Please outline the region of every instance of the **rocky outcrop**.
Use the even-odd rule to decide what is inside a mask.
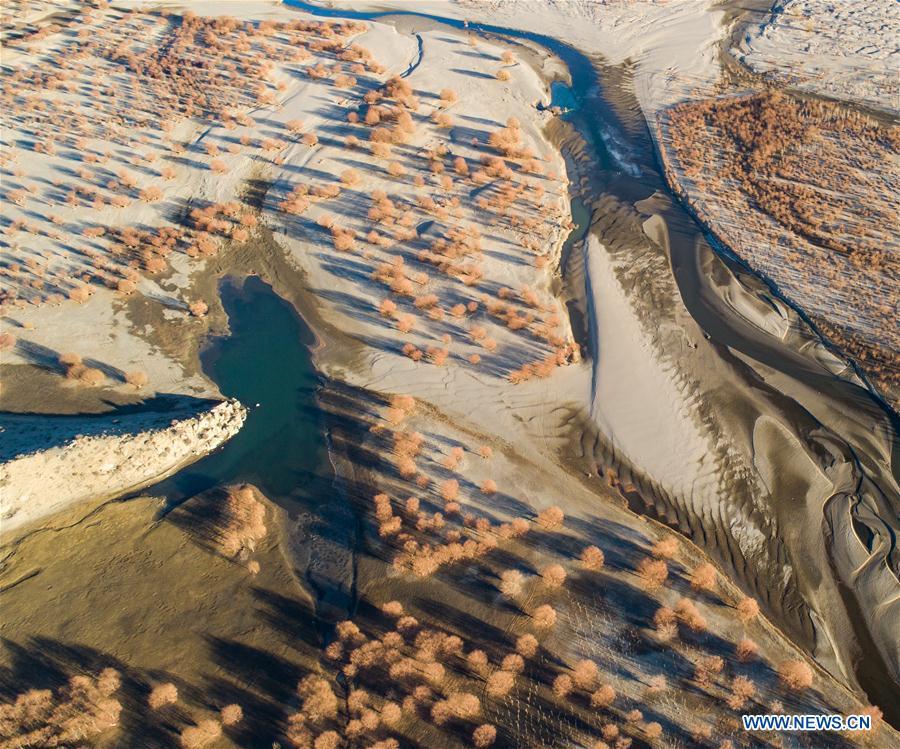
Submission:
[[[0,420],[5,444],[0,465],[0,530],[6,538],[18,528],[84,500],[109,499],[147,486],[208,454],[237,433],[246,419],[247,409],[235,399],[205,405],[198,410],[196,405],[102,417],[60,417],[5,415]]]

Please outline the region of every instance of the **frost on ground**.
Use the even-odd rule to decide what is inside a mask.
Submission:
[[[867,2],[824,2],[820,0],[788,0],[780,3],[764,24],[747,32],[732,53],[755,71],[772,77],[779,82],[822,95],[858,102],[895,113],[900,112],[900,77],[896,74],[900,63],[900,6],[893,0],[871,0]]]
[[[645,116],[653,116],[661,108],[701,92],[709,93],[715,85],[719,74],[717,46],[727,28],[722,22],[724,11],[709,0],[686,0],[679,2],[660,0],[502,0],[416,0],[416,11],[483,24],[507,27],[559,39],[606,64],[615,66],[626,64],[634,78],[635,94]],[[408,3],[389,0],[370,2],[332,0],[332,6],[370,10],[393,8],[407,10]]]

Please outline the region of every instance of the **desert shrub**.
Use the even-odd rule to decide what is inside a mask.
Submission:
[[[647,557],[641,560],[637,568],[637,573],[641,580],[643,587],[648,590],[653,591],[657,590],[664,584],[668,577],[668,567],[665,561],[661,559],[655,559]]]
[[[512,689],[515,684],[515,674],[507,671],[499,670],[494,672],[487,678],[486,685],[486,691],[489,696],[496,698],[506,696]]]
[[[668,685],[666,677],[662,673],[649,678],[647,687],[645,691],[649,695],[659,694],[667,689]]]
[[[755,599],[748,597],[744,597],[737,605],[738,618],[744,623],[748,623],[756,618],[759,613],[759,605]]]
[[[863,708],[858,711],[860,715],[868,715],[871,719],[871,724],[872,732],[878,731],[883,721],[883,712],[879,707],[870,705]]]
[[[463,720],[471,720],[480,714],[481,710],[481,703],[478,697],[472,693],[464,692],[450,692],[447,698],[452,715],[457,718]]]
[[[483,650],[477,649],[467,653],[466,660],[471,669],[476,672],[480,672],[486,668],[488,664],[488,659],[486,654]]]
[[[577,688],[590,691],[593,690],[599,677],[599,673],[597,665],[589,659],[585,659],[578,662],[573,669],[572,678],[574,683]]]
[[[672,609],[662,605],[654,614],[654,625],[657,627],[667,624],[675,623],[677,619],[677,613]]]
[[[200,749],[214,742],[221,734],[221,726],[216,720],[203,720],[195,726],[186,727],[181,733],[180,738],[181,746],[185,749]]]
[[[716,571],[714,566],[709,563],[704,563],[697,566],[692,572],[690,578],[691,587],[697,590],[711,591],[715,586],[716,582]]]
[[[779,677],[782,683],[789,689],[793,691],[803,691],[810,688],[813,682],[813,671],[807,663],[798,659],[787,661],[781,664],[778,669]]]
[[[686,598],[680,598],[675,605],[675,612],[679,620],[696,632],[704,631],[707,626],[707,621],[700,613],[693,601]]]
[[[521,594],[524,583],[524,576],[519,570],[509,569],[501,573],[500,591],[508,598],[512,599],[517,597]]]
[[[618,737],[620,733],[619,727],[614,723],[604,723],[601,727],[601,734],[605,741],[612,741]]]
[[[599,708],[604,708],[610,706],[617,696],[615,689],[609,685],[603,685],[591,694],[590,700],[592,707]]]
[[[655,740],[661,736],[663,731],[661,724],[657,722],[649,722],[644,727],[644,733],[647,738],[651,740]]]
[[[336,731],[331,730],[321,733],[315,740],[314,745],[314,749],[338,749],[342,743],[341,736]]]
[[[758,652],[758,645],[752,640],[748,638],[742,638],[737,644],[735,650],[738,661],[745,662],[752,660]]]
[[[357,714],[361,712],[369,705],[371,698],[368,692],[363,689],[353,689],[347,697],[347,709],[353,714]]]
[[[543,511],[538,515],[537,522],[543,527],[547,529],[555,529],[562,525],[565,516],[562,510],[557,506],[553,506]]]
[[[625,716],[626,720],[630,723],[634,724],[640,722],[643,718],[643,714],[640,710],[636,709],[631,709]]]
[[[678,634],[678,626],[674,621],[663,624],[656,624],[656,637],[661,642],[668,642],[674,639]]]
[[[231,704],[221,708],[220,715],[221,723],[226,726],[230,726],[235,725],[243,719],[243,711],[239,704]]]
[[[551,564],[544,567],[541,571],[543,582],[546,586],[553,589],[562,587],[566,578],[566,571],[560,564]]]
[[[456,470],[464,455],[464,451],[459,447],[454,447],[446,457],[442,461],[442,466],[448,470]]]
[[[202,317],[206,315],[209,309],[207,304],[201,300],[197,300],[189,303],[188,308],[190,314],[195,317]]]
[[[501,670],[507,671],[518,674],[524,670],[525,663],[523,657],[517,653],[513,653],[505,656],[501,663]]]
[[[440,489],[442,498],[446,501],[454,501],[458,497],[459,491],[459,482],[455,479],[448,479],[441,484]]]
[[[561,674],[554,679],[552,687],[554,693],[558,698],[563,699],[567,697],[571,692],[573,688],[573,678],[566,674]]]
[[[80,304],[85,302],[90,298],[91,290],[86,286],[81,286],[70,289],[67,296],[72,300]]]
[[[90,367],[82,367],[77,379],[89,386],[99,386],[105,383],[106,379],[106,376],[101,369]]]
[[[50,690],[30,690],[16,696],[13,701],[0,705],[0,745],[12,748],[55,746],[76,746],[118,724],[122,705],[111,697],[120,687],[120,675],[113,669],[105,669],[95,677],[80,675],[71,677],[67,686],[54,693]]]
[[[580,553],[580,560],[583,568],[588,570],[595,571],[602,569],[605,559],[602,550],[595,546],[588,546]]]
[[[703,723],[695,722],[689,725],[689,728],[692,739],[699,745],[703,744],[707,741],[711,739],[713,731],[712,726]]]
[[[310,674],[301,681],[298,685],[297,691],[302,700],[302,713],[312,722],[336,718],[339,705],[338,700],[327,680],[314,674]]]
[[[341,172],[340,178],[343,185],[350,187],[357,185],[361,181],[361,177],[357,169],[349,168]]]
[[[661,559],[673,559],[678,552],[680,544],[676,538],[669,536],[658,540],[652,547],[651,552],[654,557]]]
[[[539,629],[548,629],[554,626],[557,618],[557,614],[554,608],[548,604],[544,604],[537,607],[532,614],[533,625]]]
[[[756,687],[750,679],[744,676],[737,676],[732,679],[731,686],[731,693],[727,699],[727,703],[732,710],[741,710],[749,699],[755,695],[756,691]]]
[[[147,374],[141,371],[133,371],[125,373],[125,382],[137,389],[140,389],[147,385],[149,381]]]
[[[256,544],[266,535],[265,516],[265,506],[257,499],[255,490],[249,484],[229,488],[221,510],[219,522],[219,544],[222,551],[226,556],[233,557],[251,552],[256,549]]]
[[[296,713],[288,716],[285,738],[290,746],[296,749],[310,749],[313,739],[313,735],[307,723],[306,716],[301,713]]]
[[[472,741],[474,746],[480,749],[490,746],[495,742],[497,732],[495,727],[490,724],[484,724],[477,727],[473,732]]]
[[[166,683],[155,686],[148,697],[148,704],[150,708],[156,710],[166,705],[173,704],[178,701],[178,691],[176,686],[171,683]]]
[[[694,675],[695,680],[702,686],[708,686],[714,676],[720,673],[724,666],[724,660],[719,656],[708,655],[699,657],[695,662]]]
[[[527,658],[531,658],[536,654],[539,644],[537,639],[531,634],[523,634],[517,640],[516,645],[516,649],[518,653]]]
[[[389,701],[385,701],[381,708],[381,721],[387,726],[395,726],[402,720],[402,709],[396,703]]]

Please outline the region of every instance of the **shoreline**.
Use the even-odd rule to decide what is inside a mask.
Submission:
[[[0,465],[0,480],[3,486],[3,546],[14,544],[21,538],[22,529],[64,511],[68,512],[77,507],[95,506],[154,484],[214,451],[238,432],[246,417],[246,408],[236,401],[221,401],[198,413],[189,404],[174,411],[143,411],[114,418],[66,416],[62,417],[3,415],[3,430],[41,429],[45,431],[30,448],[10,454]]]
[[[688,523],[682,515],[678,514],[680,511],[676,510],[676,516],[671,518],[670,518],[669,522],[676,527],[680,527],[682,529],[689,529],[692,524]],[[818,368],[821,366],[820,363],[808,360],[805,354],[795,361],[803,361],[805,362],[802,369],[807,369]],[[648,492],[651,496],[654,495],[660,495],[664,496],[668,493],[663,490],[661,491],[662,487],[654,482],[648,488]],[[849,677],[852,681],[853,677],[849,676],[850,672],[849,670],[851,667],[847,663],[843,668],[848,670],[844,670],[844,675]],[[669,250],[668,245],[665,247],[667,256],[671,254],[671,250]],[[632,477],[626,474],[623,480],[629,480],[634,477]],[[795,387],[793,392],[795,393],[788,397],[797,397],[796,394],[797,392]],[[868,682],[870,686],[874,686],[874,684],[869,678]],[[671,217],[668,217],[666,223],[669,224],[671,223]],[[654,213],[654,209],[649,209],[650,214]],[[762,338],[758,338],[758,334],[755,336],[761,341],[765,340]],[[616,462],[614,458],[610,457],[614,464]],[[578,163],[578,158],[572,162],[574,163]],[[844,647],[842,646],[837,646],[836,643],[832,646],[838,647]],[[803,395],[804,399],[808,397],[808,395]],[[832,669],[833,673],[835,668],[833,664]],[[876,434],[880,431],[876,428]],[[578,174],[576,171],[576,180]],[[863,444],[865,444],[865,440],[863,440]],[[794,636],[796,640],[796,632]],[[794,354],[789,355],[794,357]],[[856,431],[854,426],[854,433]],[[725,262],[724,260],[719,262]],[[665,227],[666,224],[662,225]],[[792,392],[790,391],[784,391],[787,392]],[[665,215],[665,212],[662,214]],[[822,654],[819,655],[822,657]],[[767,346],[770,344],[766,344]],[[777,359],[774,361],[778,361]]]
[[[841,368],[833,370],[832,374],[850,385],[861,386],[893,420],[896,432],[900,422],[900,414],[888,398],[866,373],[856,359],[844,351],[821,331],[801,304],[796,302],[781,290],[777,282],[762,270],[753,266],[750,262],[718,236],[713,226],[701,217],[676,176],[668,147],[662,143],[662,121],[658,120],[655,127],[657,151],[668,188],[681,207],[706,233],[713,249],[725,262],[737,264],[744,272],[752,276],[769,289],[774,297],[789,307],[795,315],[799,317],[812,334],[810,339],[841,363]],[[822,364],[823,357],[809,357],[812,365]],[[726,94],[723,98],[740,96],[740,94]],[[817,97],[806,95],[813,100]]]

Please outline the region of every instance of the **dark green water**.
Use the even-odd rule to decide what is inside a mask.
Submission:
[[[181,471],[155,487],[153,493],[164,494],[173,502],[224,483],[250,481],[272,500],[282,499],[312,483],[318,469],[327,458],[324,427],[316,399],[319,382],[311,361],[310,348],[316,338],[290,304],[276,294],[272,288],[256,275],[245,279],[225,278],[220,285],[221,300],[228,317],[230,334],[212,340],[202,355],[203,369],[225,396],[236,398],[250,409],[246,422],[237,435],[216,452]]]

